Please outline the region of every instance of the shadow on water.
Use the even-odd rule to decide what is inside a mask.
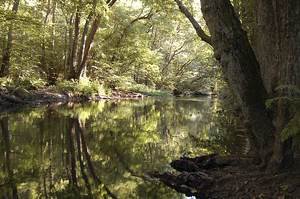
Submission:
[[[165,171],[170,169],[168,163],[173,159],[186,155],[197,155],[208,152],[231,153],[241,150],[237,145],[234,136],[226,135],[214,120],[214,110],[215,102],[207,98],[189,99],[156,99],[150,98],[145,100],[135,101],[103,101],[81,105],[77,104],[36,108],[5,115],[0,117],[1,129],[0,161],[1,165],[0,174],[0,198],[6,199],[15,198],[128,198],[184,198],[183,196],[165,187],[147,175],[151,170]]]

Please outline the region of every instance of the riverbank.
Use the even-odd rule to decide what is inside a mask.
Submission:
[[[56,103],[66,103],[70,102],[79,103],[90,101],[108,100],[131,99],[141,99],[148,96],[147,95],[139,93],[128,91],[123,91],[117,90],[111,91],[110,95],[102,95],[97,93],[89,95],[80,93],[66,92],[60,92],[49,89],[33,90],[28,90],[21,88],[14,89],[0,89],[0,111],[4,111],[12,108],[26,106],[35,106],[51,104]]]
[[[201,156],[194,158],[189,158],[185,157],[172,161],[170,165],[176,171],[161,173],[155,172],[151,174],[152,177],[157,178],[164,184],[181,193],[201,199],[205,199],[212,198],[216,199],[233,198],[247,198],[252,199],[261,198],[259,199],[267,198],[281,199],[290,198],[295,199],[300,198],[300,174],[299,165],[295,165],[295,167],[277,174],[272,174],[259,170],[252,162],[252,158],[248,157],[223,157],[216,155],[209,155],[207,156]]]

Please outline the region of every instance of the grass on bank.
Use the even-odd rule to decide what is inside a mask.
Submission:
[[[170,96],[171,94],[171,92],[166,90],[158,90],[154,88],[152,88],[143,84],[136,84],[129,83],[121,85],[118,89],[125,91],[129,91],[133,92],[140,93],[147,96]]]
[[[0,86],[1,90],[13,91],[18,88],[24,89],[29,91],[32,90],[45,90],[58,93],[71,93],[74,95],[83,95],[92,97],[96,95],[112,96],[112,89],[103,83],[95,80],[91,80],[90,78],[85,77],[78,80],[80,81],[74,80],[62,80],[57,82],[56,85],[49,86],[45,80],[38,78],[18,78],[14,79],[10,78],[0,78]],[[171,95],[171,91],[158,90],[142,84],[130,83],[123,83],[116,87],[117,90],[128,92],[133,92],[140,93],[147,96],[167,96]]]

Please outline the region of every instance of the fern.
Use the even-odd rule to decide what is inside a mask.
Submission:
[[[276,91],[282,91],[287,94],[286,96],[282,96],[273,98],[266,101],[266,107],[270,109],[271,108],[279,101],[283,101],[287,102],[289,106],[291,111],[294,115],[293,117],[288,123],[282,131],[281,133],[281,137],[282,141],[284,141],[290,138],[294,138],[294,146],[300,146],[300,99],[299,94],[300,96],[300,90],[297,86],[293,85],[281,85],[276,88]]]
[[[299,88],[295,85],[282,85],[278,86],[275,90],[277,91],[284,90],[288,90],[286,91],[291,92],[297,95],[299,95],[300,93],[300,88]]]
[[[283,130],[281,136],[281,137],[283,141],[288,139],[289,138],[293,137],[300,136],[300,112],[299,110],[289,122]]]
[[[283,91],[285,90],[286,95],[276,97],[266,100],[265,104],[267,109],[271,109],[278,101],[283,101],[288,102],[291,106],[295,106],[299,108],[300,108],[300,96],[299,98],[300,92],[300,88],[294,85],[280,85],[274,90],[279,91]]]

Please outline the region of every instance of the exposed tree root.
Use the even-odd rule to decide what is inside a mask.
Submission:
[[[202,156],[194,158],[189,158],[185,157],[172,161],[171,166],[178,172],[167,172],[163,173],[153,172],[150,176],[157,178],[162,182],[173,189],[188,196],[194,196],[198,198],[259,198],[300,198],[300,174],[298,169],[292,169],[276,175],[272,175],[266,172],[259,170],[256,166],[252,164],[252,158],[244,157],[245,158],[231,157],[222,157],[215,154]]]

